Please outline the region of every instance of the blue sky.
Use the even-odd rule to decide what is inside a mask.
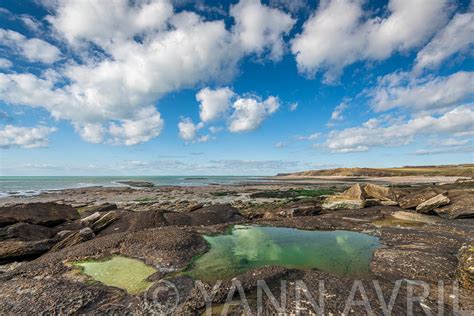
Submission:
[[[440,0],[336,1],[273,0],[207,1],[77,1],[7,1],[0,3],[0,175],[176,175],[180,174],[255,175],[323,168],[363,166],[376,167],[473,162],[474,108],[474,15],[472,2]]]

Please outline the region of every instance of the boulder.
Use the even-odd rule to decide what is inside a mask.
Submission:
[[[434,197],[420,204],[416,207],[416,211],[420,213],[424,213],[426,214],[431,212],[438,207],[443,206],[449,204],[450,200],[448,197],[442,194],[439,194]]]
[[[118,219],[117,213],[114,211],[110,211],[97,220],[92,224],[92,230],[96,233],[100,232],[102,230]]]
[[[79,214],[76,209],[75,209],[69,205],[48,202],[46,203],[29,203],[11,206],[0,207],[0,227],[22,222],[38,225],[49,226],[55,226],[64,222],[79,219]]]
[[[191,217],[191,225],[211,225],[224,223],[235,222],[244,219],[237,209],[228,204],[218,204],[204,207],[194,211],[188,215]]]
[[[159,210],[148,210],[146,211],[115,211],[117,215],[117,220],[112,223],[97,234],[100,236],[102,236],[114,233],[121,232],[131,232],[142,231],[147,229],[161,227],[169,225],[163,215],[165,211]]]
[[[364,190],[366,193],[367,197],[380,200],[381,201],[387,201],[397,203],[393,201],[395,201],[399,198],[400,194],[400,193],[396,192],[392,189],[388,187],[378,185],[369,183],[364,186]]]
[[[51,248],[51,251],[56,251],[68,247],[76,245],[85,241],[93,239],[95,235],[92,229],[88,227],[86,227],[76,232],[68,234],[65,238],[61,240]]]
[[[367,195],[362,185],[358,184],[355,184],[339,195],[331,196],[327,197],[322,205],[323,209],[333,210],[350,209],[361,209],[365,207],[367,203],[366,201]]]
[[[410,194],[403,197],[398,201],[401,208],[409,209],[411,208],[415,208],[420,204],[436,196],[441,193],[436,190],[432,188],[428,188],[421,190]]]
[[[364,208],[366,204],[366,200],[346,199],[344,197],[338,196],[334,196],[336,197],[331,197],[327,199],[326,200],[322,205],[323,210],[324,209],[333,210],[356,209],[360,209]]]
[[[360,184],[355,184],[341,194],[343,196],[348,199],[353,200],[365,200],[367,197],[367,195],[365,191],[363,186]]]
[[[459,264],[458,265],[458,278],[460,282],[461,286],[470,291],[474,291],[474,243],[467,243],[469,244],[464,244],[461,248],[459,252],[458,259]]]
[[[434,212],[440,216],[448,219],[463,218],[474,217],[474,194],[470,193],[464,193],[457,195],[450,195],[451,202],[449,205],[435,209]]]
[[[0,241],[10,239],[17,239],[23,241],[33,241],[37,240],[48,239],[52,237],[53,233],[51,228],[43,226],[26,223],[17,223],[6,227],[0,228]]]
[[[9,262],[21,260],[34,258],[48,251],[54,244],[54,240],[50,239],[44,239],[46,240],[34,241],[8,240],[0,243],[0,262]]]

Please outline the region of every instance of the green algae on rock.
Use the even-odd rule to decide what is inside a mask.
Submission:
[[[187,274],[196,279],[211,282],[221,279],[228,279],[252,269],[267,265],[271,265],[297,269],[318,269],[325,272],[351,277],[363,278],[370,274],[369,266],[374,250],[380,245],[377,237],[350,231],[309,231],[283,227],[251,226],[236,225],[229,234],[225,234],[213,236],[204,236],[210,245],[210,250],[200,257],[196,259]]]
[[[154,267],[150,266],[139,260],[122,256],[114,256],[106,260],[93,260],[81,261],[74,263],[74,266],[81,267],[82,272],[95,280],[100,282],[105,285],[120,288],[125,290],[130,294],[138,294],[146,290],[152,283],[146,279],[157,271]]]

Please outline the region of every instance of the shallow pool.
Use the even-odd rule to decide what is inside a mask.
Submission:
[[[106,285],[120,288],[125,290],[131,294],[137,294],[146,290],[151,283],[146,279],[157,271],[154,267],[150,266],[139,260],[122,256],[114,256],[106,260],[94,260],[80,261],[73,264],[80,267],[81,267],[83,273],[100,282]]]
[[[370,274],[369,266],[374,250],[380,246],[378,238],[366,234],[348,231],[310,231],[279,227],[268,227],[235,225],[229,233],[220,235],[204,237],[210,245],[210,250],[195,261],[187,274],[196,279],[211,282],[221,279],[228,279],[254,268],[268,265],[272,265],[298,269],[315,269],[344,276],[364,278]]]

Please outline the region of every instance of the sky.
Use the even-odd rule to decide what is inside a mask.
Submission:
[[[25,1],[3,0],[0,4],[0,175],[269,175],[284,172],[341,167],[382,167],[466,163],[474,163],[474,2],[445,0],[319,0],[236,0],[232,1],[136,0],[132,1],[44,0]]]

